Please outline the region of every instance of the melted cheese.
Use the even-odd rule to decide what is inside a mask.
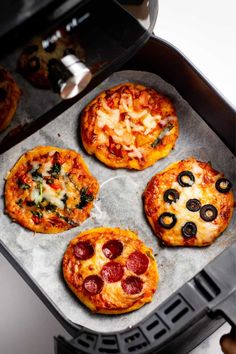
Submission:
[[[64,188],[61,190],[55,190],[45,183],[45,181],[44,180],[43,187],[43,198],[44,198],[49,202],[61,209],[64,209],[64,204],[61,199],[63,198],[65,193],[65,189]]]
[[[171,189],[172,188],[176,189],[179,193],[179,198],[176,202],[171,204],[165,203],[167,211],[177,214],[177,219],[178,221],[176,225],[179,229],[187,222],[194,222],[197,227],[197,233],[203,235],[207,239],[208,235],[217,230],[218,226],[212,222],[206,222],[201,219],[199,211],[197,212],[192,212],[186,208],[186,204],[189,199],[199,199],[202,205],[206,204],[207,196],[208,191],[201,187],[201,183],[203,178],[203,171],[197,163],[193,164],[192,168],[195,178],[195,183],[193,183],[191,187],[182,187],[176,182],[172,183]],[[202,172],[199,176],[200,171]],[[195,174],[198,173],[198,175]]]
[[[67,192],[67,189],[65,184],[62,179],[61,181],[60,179],[61,189],[54,190],[49,184],[47,184],[45,180],[41,179],[35,184],[35,188],[32,191],[30,196],[33,201],[37,204],[41,202],[44,198],[45,199],[50,203],[57,206],[60,209],[64,209],[65,206],[62,200],[61,200]],[[35,172],[39,167],[42,174],[44,178],[46,176],[51,176],[49,172],[52,167],[52,162],[50,161],[41,166],[36,162],[31,165],[33,165],[33,169]],[[69,166],[63,163],[60,173],[61,176],[64,176]]]
[[[109,144],[109,134],[115,143],[122,145],[123,150],[129,151],[128,156],[141,159],[143,157],[144,149],[136,148],[136,138],[133,132],[141,132],[145,135],[147,135],[158,126],[157,125],[161,120],[161,116],[158,114],[154,116],[149,113],[146,108],[141,111],[136,112],[133,107],[133,102],[132,95],[124,93],[120,99],[119,109],[113,109],[108,106],[105,99],[101,99],[102,107],[97,112],[97,126],[102,130],[98,132],[98,138],[97,140],[99,144]],[[120,120],[120,113],[125,112],[125,119]],[[104,126],[110,128],[109,133],[103,130]],[[168,135],[169,131],[165,133]]]

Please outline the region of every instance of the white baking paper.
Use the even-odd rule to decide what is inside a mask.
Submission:
[[[170,248],[162,246],[154,235],[144,215],[141,197],[147,183],[153,175],[175,161],[192,156],[204,161],[211,161],[214,168],[225,173],[231,181],[235,183],[235,159],[229,150],[203,120],[178,93],[173,87],[154,74],[145,72],[128,71],[116,72],[86,96],[42,129],[34,134],[5,153],[0,158],[0,187],[3,192],[4,180],[7,173],[21,154],[38,145],[49,145],[73,149],[79,152],[84,158],[92,173],[98,180],[100,184],[100,192],[90,217],[80,226],[69,231],[55,235],[35,234],[12,222],[9,217],[1,213],[0,218],[1,232],[1,239],[28,273],[43,290],[55,305],[67,318],[75,323],[97,331],[108,332],[122,330],[137,323],[153,310],[174,291],[197,273],[210,261],[236,240],[235,223],[235,216],[228,228],[210,247],[202,248]],[[143,171],[113,170],[107,167],[85,152],[82,146],[79,131],[79,117],[82,110],[90,101],[102,91],[117,84],[128,81],[139,83],[152,87],[171,98],[176,108],[179,120],[180,134],[175,147],[169,156]],[[84,230],[99,226],[113,226],[136,231],[144,242],[153,249],[159,267],[160,281],[152,302],[132,313],[115,316],[93,314],[79,302],[65,284],[61,271],[61,261],[65,250],[71,239]],[[4,202],[2,197],[0,207],[3,212]]]

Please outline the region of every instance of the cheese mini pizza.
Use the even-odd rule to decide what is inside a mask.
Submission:
[[[65,280],[69,287],[80,300],[83,303],[94,312],[106,314],[119,314],[129,312],[137,309],[141,307],[146,303],[150,302],[157,287],[158,278],[157,265],[152,252],[138,237],[134,232],[117,228],[107,228],[101,227],[83,232],[71,241],[64,255],[63,262],[63,272]]]
[[[102,93],[89,104],[82,113],[81,132],[83,144],[87,152],[94,155],[105,164],[113,168],[124,168],[142,170],[152,165],[158,160],[168,155],[173,147],[178,136],[178,122],[175,110],[170,100],[153,89],[136,84],[130,83],[125,83],[110,89]]]
[[[97,180],[92,176],[81,156],[76,151],[62,149],[57,147],[39,146],[30,151],[26,152],[17,162],[7,176],[5,188],[5,204],[6,212],[14,221],[31,230],[42,233],[58,233],[77,226],[87,218],[93,205],[93,201],[96,197],[99,187]]]
[[[232,184],[223,174],[213,169],[209,163],[197,161],[194,157],[189,159],[176,162],[154,176],[148,184],[144,193],[144,202],[145,212],[150,223],[155,233],[161,240],[164,244],[172,246],[205,246],[210,244],[225,230],[229,223],[233,212],[233,194],[231,190]]]
[[[15,114],[20,97],[21,92],[19,88],[13,78],[8,71],[1,67],[0,68],[0,132],[6,129],[11,122]]]

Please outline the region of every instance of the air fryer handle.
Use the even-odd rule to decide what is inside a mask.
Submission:
[[[236,326],[232,326],[230,334],[236,341]]]

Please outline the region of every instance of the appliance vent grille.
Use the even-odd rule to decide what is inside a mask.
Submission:
[[[142,331],[141,331],[139,327],[138,328],[130,330],[128,333],[125,333],[121,335],[121,339],[123,343],[124,349],[126,351],[130,352],[134,352],[141,349],[146,347],[149,343],[146,338]]]
[[[164,305],[160,314],[161,317],[165,323],[171,327],[178,322],[186,321],[186,320],[191,317],[194,310],[192,306],[183,298],[181,294],[176,294],[176,295],[170,298],[167,304]]]
[[[111,354],[120,353],[118,345],[117,337],[114,335],[102,335],[99,341],[98,346],[98,352],[102,353],[106,353]]]
[[[95,346],[97,339],[98,336],[91,333],[83,332],[85,333],[81,333],[77,339],[76,337],[76,342],[81,346],[84,348],[89,349],[93,349]]]
[[[146,334],[147,338],[149,338],[151,342],[155,342],[158,340],[160,340],[161,341],[165,335],[166,334],[168,333],[168,328],[164,322],[159,318],[157,314],[153,314],[151,317],[146,320],[142,326],[142,329],[145,334]]]
[[[194,279],[194,283],[195,287],[204,298],[205,300],[210,301],[211,301],[217,297],[220,293],[220,289],[215,283],[209,275],[204,270],[197,274]]]

